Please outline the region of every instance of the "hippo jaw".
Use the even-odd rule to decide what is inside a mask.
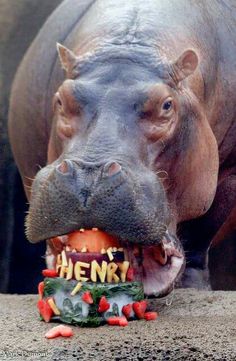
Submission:
[[[176,238],[170,235],[168,231],[166,231],[165,235],[158,245],[154,246],[138,246],[121,241],[120,244],[124,249],[126,257],[134,272],[134,280],[142,282],[145,295],[149,297],[162,297],[171,292],[180,278],[185,268],[185,259],[183,249],[179,244]],[[57,256],[62,249],[66,249],[65,245],[69,236],[66,235],[56,237],[57,242],[61,243],[61,247],[60,245],[55,248],[54,244],[50,238],[48,241],[46,255],[46,261],[48,268],[54,268],[56,263]]]
[[[139,272],[140,278],[143,284],[145,296],[162,297],[171,292],[181,277],[185,267],[185,259],[183,249],[175,237],[171,236],[167,230],[166,233],[162,240],[158,246],[143,246],[140,251],[140,264],[136,264],[136,272]],[[134,260],[135,257],[132,248],[129,253],[130,260]]]

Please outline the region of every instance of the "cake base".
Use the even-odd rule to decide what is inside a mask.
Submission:
[[[144,300],[143,286],[141,282],[107,283],[81,282],[81,286],[78,292],[74,295],[70,295],[79,281],[73,280],[67,280],[64,278],[56,277],[54,278],[45,278],[43,282],[43,291],[41,295],[42,299],[45,303],[51,304],[51,302],[56,306],[53,313],[50,318],[51,321],[60,321],[64,323],[88,327],[95,327],[106,323],[109,318],[113,316],[122,316],[123,314],[122,309],[125,305]],[[109,303],[109,307],[105,312],[99,311],[99,304],[102,297]],[[84,299],[84,295],[85,293],[90,295],[92,299],[91,303]],[[129,320],[137,318],[132,309]]]

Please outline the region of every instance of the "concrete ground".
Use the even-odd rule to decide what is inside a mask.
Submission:
[[[203,360],[218,360],[223,361],[236,360],[236,292],[206,291],[191,290],[176,290],[165,299],[155,300],[150,301],[151,309],[157,309],[160,314],[158,320],[149,322],[145,321],[134,321],[129,323],[128,327],[103,326],[98,328],[86,328],[73,327],[74,335],[71,339],[61,338],[46,340],[43,334],[55,324],[47,324],[39,320],[36,306],[37,296],[0,295],[0,360],[44,360],[80,360],[99,360],[103,361],[108,360],[176,360],[198,361]]]

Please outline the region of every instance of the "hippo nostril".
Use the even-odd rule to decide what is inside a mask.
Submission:
[[[104,174],[110,177],[111,176],[118,174],[121,170],[122,168],[120,164],[116,162],[109,162],[105,164],[104,169]]]
[[[66,175],[72,172],[73,165],[72,165],[71,161],[67,160],[63,160],[56,168],[59,172],[65,175]]]
[[[66,161],[63,161],[58,167],[59,171],[65,174],[66,173],[68,173],[68,166]]]

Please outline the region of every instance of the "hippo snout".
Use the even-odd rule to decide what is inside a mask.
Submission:
[[[96,202],[96,189],[101,184],[103,184],[103,188],[104,193],[108,192],[106,197],[112,197],[109,193],[117,187],[121,186],[127,176],[122,170],[121,166],[118,162],[112,161],[98,163],[79,160],[73,161],[65,158],[60,164],[55,167],[55,180],[53,181],[56,186],[57,182],[63,189],[74,193],[74,197],[78,200],[78,206],[80,209],[85,211],[89,209],[91,203],[94,197]]]
[[[53,165],[49,165],[40,171],[37,175],[32,188],[32,195],[29,214],[26,223],[28,238],[33,242],[68,233],[81,227],[86,228],[98,227],[124,241],[143,244],[156,244],[163,238],[169,223],[169,214],[164,190],[161,183],[153,172],[143,167],[130,167],[120,161],[113,159],[100,162],[94,162],[78,159],[64,159]]]

